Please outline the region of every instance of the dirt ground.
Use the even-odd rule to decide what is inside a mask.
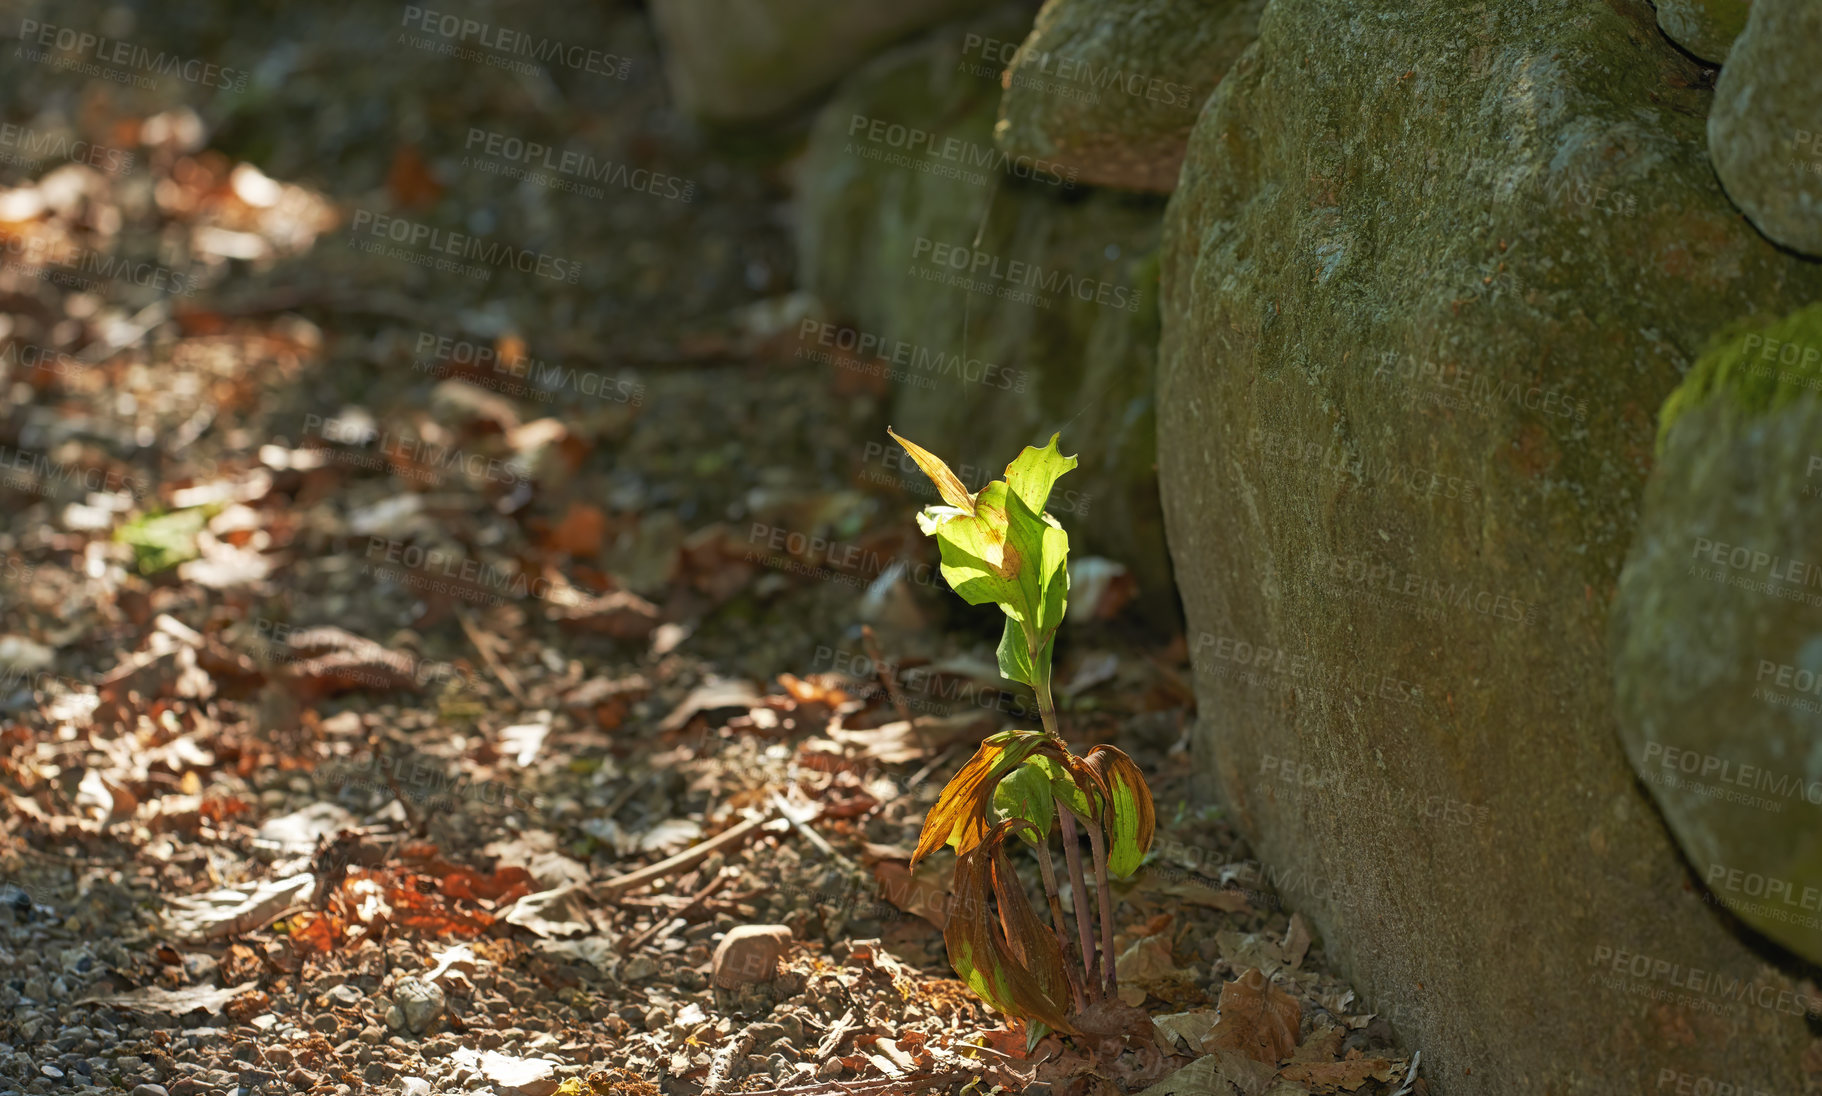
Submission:
[[[1036,1050],[953,977],[939,929],[950,858],[906,868],[924,812],[983,735],[1036,717],[994,670],[995,614],[967,608],[934,578],[935,549],[912,522],[924,490],[883,468],[886,390],[867,377],[800,358],[789,232],[791,133],[711,145],[669,110],[649,26],[635,7],[493,4],[496,24],[591,43],[602,69],[519,72],[449,54],[385,5],[170,4],[158,15],[74,0],[39,18],[211,63],[218,72],[86,71],[19,41],[0,45],[0,393],[0,740],[0,1091],[187,1093],[1131,1091],[1195,1058],[1165,1033],[1108,1055],[1051,1035]],[[1160,817],[1155,859],[1122,889],[1116,946],[1128,1002],[1205,1030],[1224,988],[1256,968],[1293,1001],[1304,1066],[1244,1082],[1275,1093],[1423,1091],[1391,1025],[1360,1006],[1191,778],[1185,731],[1194,714],[1182,637],[1123,611],[1119,585],[1077,588],[1099,619],[1070,622],[1059,647],[1063,731],[1072,743],[1119,744],[1150,774]],[[642,183],[563,189],[508,174],[532,142],[644,170]],[[717,942],[744,924],[789,927],[776,976],[724,989],[711,980]],[[438,233],[470,233],[520,250],[480,269],[439,269]]]

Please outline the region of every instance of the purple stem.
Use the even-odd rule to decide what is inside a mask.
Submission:
[[[1035,847],[1055,934],[1062,953],[1067,960],[1074,946],[1068,938],[1065,917],[1060,904],[1059,888],[1047,839]],[[1079,1011],[1085,1006],[1083,985],[1071,977],[1075,1007]]]
[[[1095,950],[1089,898],[1082,867],[1073,812],[1063,808],[1059,813],[1059,826],[1072,887],[1075,919],[1083,955],[1089,1000],[1099,1000],[1098,957]]]
[[[1111,884],[1103,835],[1098,825],[1085,822],[1093,856],[1100,910],[1102,945],[1105,957],[1106,996],[1111,999],[1117,997],[1116,964],[1114,954]]]

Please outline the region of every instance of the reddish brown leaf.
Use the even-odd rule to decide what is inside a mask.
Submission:
[[[427,162],[415,146],[406,144],[396,150],[387,175],[387,189],[399,206],[409,209],[433,206],[442,195],[445,187],[431,175]]]
[[[599,553],[609,527],[607,515],[600,508],[587,503],[577,501],[572,503],[562,520],[551,529],[547,542],[551,550],[580,558],[591,558]]]
[[[1042,1022],[1054,1030],[1073,1033],[1077,1030],[1068,1018],[1068,979],[1055,938],[1037,920],[1014,877],[1010,884],[999,881],[1000,872],[1011,873],[999,848],[1009,833],[1023,822],[1011,820],[994,825],[977,845],[958,857],[954,878],[954,898],[944,936],[952,966],[974,992],[1007,1016]],[[1021,936],[1020,947],[1044,971],[1041,975],[1026,967],[1003,932],[1001,919],[995,915],[990,901],[997,894],[1009,904],[1003,908],[1004,924]],[[1026,936],[1031,924],[1038,927],[1035,936]],[[1060,986],[1063,996],[1052,993]]]
[[[1300,1032],[1301,1006],[1298,1001],[1269,982],[1259,970],[1250,967],[1234,981],[1223,985],[1219,1005],[1219,1019],[1203,1044],[1206,1051],[1232,1050],[1261,1063],[1274,1065],[1295,1052]]]
[[[1363,1057],[1358,1049],[1349,1050],[1346,1060],[1329,1062],[1294,1062],[1280,1073],[1284,1079],[1304,1085],[1314,1094],[1328,1094],[1356,1091],[1370,1079],[1388,1083],[1393,1077],[1393,1062],[1383,1057]]]
[[[620,640],[638,640],[646,638],[659,624],[659,609],[650,602],[629,591],[615,590],[599,596],[577,595],[563,599],[550,607],[550,615],[552,619],[569,626],[603,633]]]

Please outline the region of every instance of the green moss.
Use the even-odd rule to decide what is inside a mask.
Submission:
[[[1673,424],[1687,411],[1707,404],[1724,394],[1743,415],[1759,415],[1793,403],[1807,394],[1822,392],[1822,304],[1817,302],[1767,326],[1761,321],[1747,321],[1724,330],[1660,409],[1657,449],[1661,454]]]

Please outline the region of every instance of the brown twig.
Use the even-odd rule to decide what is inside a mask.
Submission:
[[[709,883],[689,899],[687,903],[666,917],[658,920],[649,928],[631,940],[621,949],[623,954],[631,954],[664,929],[674,927],[687,921],[688,915],[730,882],[732,875],[718,874]]]
[[[808,824],[820,816],[820,811],[812,807],[808,813],[801,815],[777,792],[773,792],[770,798],[773,805],[779,814],[790,822],[792,828],[827,857],[851,873],[858,873],[862,870],[851,860],[836,850],[817,832]]]
[[[850,1082],[830,1081],[801,1086],[746,1091],[742,1096],[860,1096],[892,1096],[899,1093],[908,1094],[948,1085],[961,1080],[975,1078],[979,1074],[967,1069],[951,1069],[939,1071],[927,1071],[898,1078],[880,1078]]]
[[[704,842],[657,863],[594,885],[591,892],[600,901],[611,901],[619,894],[665,877],[670,874],[694,865],[717,851],[734,846],[754,835],[769,819],[769,814],[745,821]]]
[[[877,673],[899,717],[909,725],[926,755],[931,752],[931,745],[921,727],[911,714],[908,704],[895,679],[895,675],[883,658],[871,625],[862,625],[862,633],[864,642]]]
[[[471,621],[465,611],[458,607],[456,615],[463,629],[489,669],[514,698],[523,706],[530,707],[530,702],[513,673],[498,658],[492,649],[490,638],[482,635]]]
[[[872,660],[878,676],[900,718],[907,722],[912,722],[912,717],[907,703],[880,651],[874,631],[870,625],[862,625],[862,635],[869,656]]]

